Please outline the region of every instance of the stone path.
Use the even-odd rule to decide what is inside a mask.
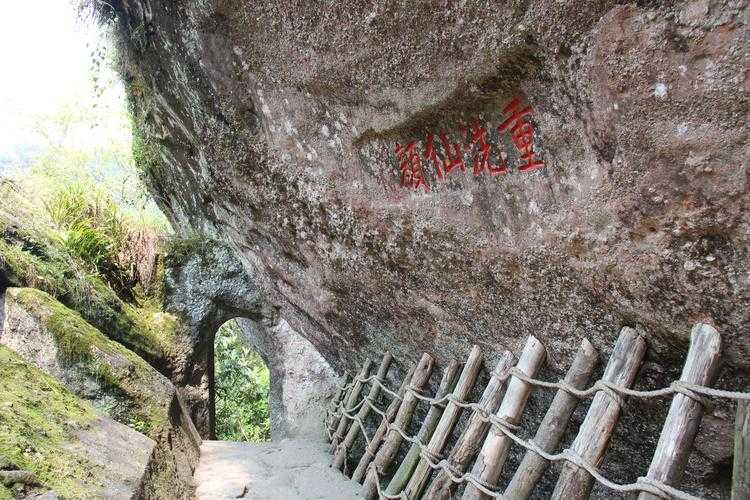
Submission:
[[[214,500],[241,498],[262,500],[313,499],[349,500],[359,498],[361,486],[354,483],[338,471],[329,467],[331,456],[326,452],[324,443],[301,440],[287,440],[265,443],[243,443],[219,441],[204,441],[201,450],[201,458],[195,476],[197,500]]]

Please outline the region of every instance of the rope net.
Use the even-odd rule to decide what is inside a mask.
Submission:
[[[431,405],[444,406],[450,402],[461,408],[475,412],[483,422],[488,422],[495,431],[501,433],[526,450],[532,451],[549,462],[567,461],[585,470],[602,486],[619,493],[630,493],[645,492],[661,498],[687,500],[700,500],[699,498],[660,481],[641,476],[633,483],[619,484],[608,479],[592,464],[588,463],[569,448],[555,454],[545,452],[530,439],[525,439],[516,434],[519,427],[483,409],[478,403],[459,400],[452,393],[440,398],[429,397],[410,385],[405,389],[410,392],[418,399]],[[372,411],[379,415],[388,432],[395,431],[406,441],[420,447],[420,456],[431,469],[445,472],[454,484],[470,483],[491,498],[503,498],[503,493],[493,485],[486,482],[470,472],[462,473],[454,467],[446,457],[433,454],[417,437],[408,435],[405,430],[387,420],[387,415],[366,396],[350,408],[345,408],[346,394],[357,382],[375,384],[392,399],[402,400],[398,393],[385,386],[382,379],[372,375],[368,377],[356,377],[349,383],[338,387],[343,396],[338,403],[329,405],[326,412],[326,429],[329,440],[340,440],[344,437],[334,433],[336,427],[331,425],[334,419],[345,418],[358,425],[366,443],[365,453],[371,454],[371,438],[367,432],[365,423],[357,414],[362,405],[368,405]],[[619,386],[600,379],[587,389],[578,389],[564,381],[550,382],[529,377],[516,367],[511,367],[497,375],[503,383],[515,377],[532,386],[565,391],[580,400],[592,398],[596,393],[603,391],[622,407],[623,397],[630,397],[646,399],[664,397],[681,394],[707,407],[710,403],[708,398],[717,398],[741,401],[750,401],[750,393],[723,390],[677,381],[661,389],[641,391]],[[404,492],[394,495],[388,495],[382,490],[380,471],[371,463],[368,467],[368,472],[374,474],[379,498],[409,500]]]

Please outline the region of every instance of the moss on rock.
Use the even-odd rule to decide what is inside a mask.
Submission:
[[[8,490],[5,486],[1,485],[0,486],[0,500],[14,500],[14,498],[10,490]]]
[[[161,367],[169,363],[170,355],[175,349],[176,332],[187,331],[175,316],[168,317],[160,311],[161,301],[126,301],[121,299],[100,276],[87,272],[87,268],[81,260],[67,251],[58,234],[51,226],[51,222],[45,225],[37,222],[42,216],[33,212],[21,195],[6,184],[0,184],[0,270],[0,293],[4,287],[29,287],[43,290],[70,308],[79,312],[85,320],[114,340],[126,346],[154,366]],[[161,284],[154,289],[162,289]],[[163,269],[160,276],[163,281]]]
[[[169,354],[171,335],[161,335],[160,325],[149,324],[150,315],[144,314],[136,307],[121,300],[99,277],[87,274],[76,268],[69,256],[59,258],[38,256],[25,249],[22,243],[9,243],[0,238],[0,272],[6,276],[10,285],[31,287],[43,290],[78,312],[93,325],[105,332],[111,337],[134,351],[154,364],[159,364]],[[178,327],[176,318],[174,326],[169,332],[173,333]]]
[[[68,308],[43,291],[28,288],[12,289],[7,290],[7,300],[14,300],[43,326],[51,336],[59,352],[61,364],[75,367],[100,385],[102,392],[110,396],[110,407],[105,409],[116,420],[148,435],[167,424],[172,388],[168,381],[136,354],[116,342],[109,339],[82,318],[80,314]]]
[[[187,259],[193,255],[198,255],[204,263],[211,263],[207,261],[213,254],[212,249],[219,244],[216,241],[202,236],[195,235],[187,237],[175,237],[168,240],[165,247],[165,262],[170,268],[184,264]]]
[[[0,458],[20,469],[31,471],[44,487],[55,490],[62,498],[85,497],[100,489],[103,483],[99,469],[83,456],[63,446],[71,437],[71,431],[86,428],[96,415],[92,407],[69,392],[61,383],[25,362],[9,349],[0,346]],[[9,490],[0,491],[0,498],[13,498]]]

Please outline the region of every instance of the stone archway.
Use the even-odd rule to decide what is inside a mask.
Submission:
[[[292,329],[284,319],[280,319],[276,324],[268,326],[259,321],[238,317],[236,322],[244,336],[244,340],[258,353],[269,369],[270,389],[268,394],[271,436],[273,440],[288,437],[304,436],[317,437],[322,436],[325,404],[334,387],[335,373],[326,361],[304,337]],[[217,415],[215,352],[212,348],[209,372],[209,405],[211,437],[216,439]],[[215,347],[215,339],[211,343]]]
[[[325,401],[333,391],[336,378],[333,370],[325,359],[303,334],[294,330],[264,298],[230,248],[216,241],[202,241],[182,246],[178,256],[168,258],[166,278],[166,301],[168,310],[183,317],[190,331],[190,345],[186,347],[187,351],[172,370],[174,384],[183,389],[183,395],[197,428],[204,438],[214,439],[216,435],[216,418],[214,348],[216,331],[227,321],[236,319],[247,341],[262,358],[270,372],[269,403],[272,439],[305,435],[312,437],[322,436]]]

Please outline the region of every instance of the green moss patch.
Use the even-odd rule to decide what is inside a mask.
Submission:
[[[10,350],[0,346],[0,459],[21,469],[31,471],[47,489],[53,489],[64,498],[79,498],[92,495],[102,485],[98,468],[84,457],[61,446],[71,440],[71,432],[78,429],[85,429],[96,416],[93,408],[70,393],[63,385],[22,360]],[[8,490],[4,492],[0,488],[0,500],[11,494]]]
[[[213,240],[198,235],[186,237],[175,237],[168,240],[165,246],[165,256],[166,264],[171,267],[175,267],[184,264],[187,258],[195,254],[204,259],[211,254],[211,248],[218,244]]]
[[[1,485],[0,486],[0,500],[14,500],[14,496],[12,495],[11,491],[6,488],[5,486]]]
[[[76,266],[75,260],[64,254],[51,254],[36,255],[27,249],[22,242],[10,243],[0,238],[0,271],[7,276],[11,285],[37,288],[51,294],[63,303],[81,313],[90,323],[104,331],[115,340],[134,350],[150,361],[157,362],[164,357],[168,348],[159,336],[142,327],[143,323],[135,321],[132,311],[133,307],[119,299],[115,293],[97,276],[82,271],[80,266]]]
[[[87,322],[76,312],[69,309],[46,293],[35,289],[8,289],[8,296],[14,299],[41,322],[52,336],[64,363],[77,366],[99,383],[103,391],[111,396],[116,403],[115,407],[108,409],[111,416],[122,423],[149,435],[167,423],[169,398],[162,377],[138,355],[106,337],[102,333]],[[148,317],[142,320],[148,322]]]

